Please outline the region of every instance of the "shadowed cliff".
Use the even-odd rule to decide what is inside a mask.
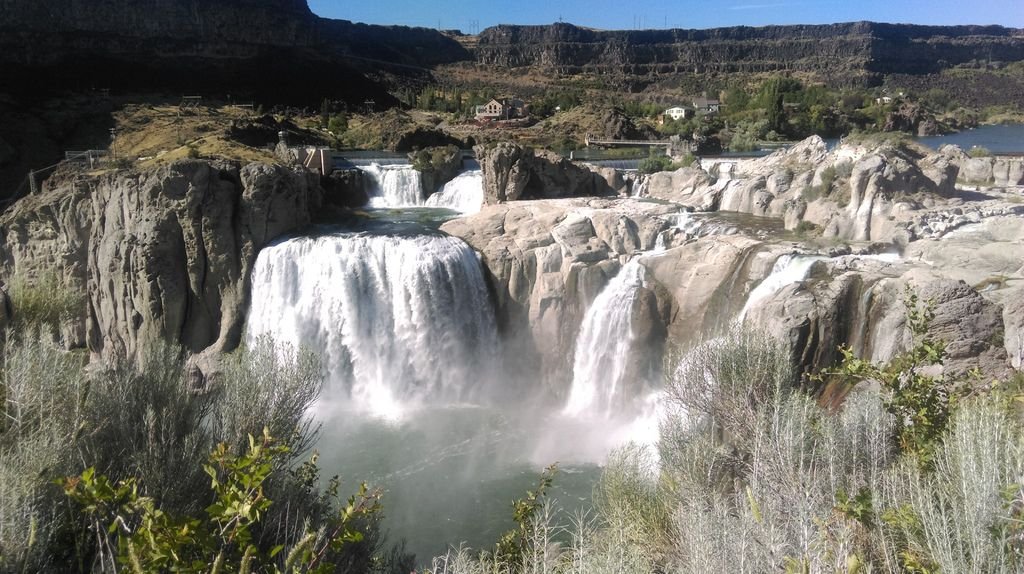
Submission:
[[[383,87],[363,74],[370,70],[402,75],[423,75],[435,64],[467,59],[471,56],[456,42],[430,29],[363,25],[319,18],[310,12],[304,0],[97,0],[86,3],[72,0],[42,0],[38,2],[0,2],[0,91],[27,93],[73,89],[113,88],[141,92],[166,89],[193,92],[212,91],[250,95],[258,100],[314,102],[325,96],[355,101],[373,97],[380,105],[394,103]]]

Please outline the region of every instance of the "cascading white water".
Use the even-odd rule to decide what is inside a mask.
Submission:
[[[375,163],[360,169],[370,178],[369,194],[370,198],[369,204],[371,207],[386,208],[422,206],[424,202],[422,184],[420,173],[410,165],[397,165],[383,166]]]
[[[441,191],[433,194],[427,198],[426,206],[448,208],[466,214],[479,212],[483,204],[484,188],[482,170],[470,170],[460,174],[444,186]]]
[[[638,257],[626,264],[598,295],[586,313],[576,343],[573,371],[573,380],[568,400],[563,412],[571,416],[584,416],[609,419],[621,413],[627,401],[633,398],[624,396],[625,378],[635,336],[632,327],[632,310],[640,288],[643,284],[644,270]]]
[[[771,273],[759,284],[750,293],[745,304],[736,321],[742,323],[750,310],[786,286],[804,280],[815,262],[827,259],[826,257],[809,255],[792,254],[781,256],[774,265]]]
[[[288,240],[261,250],[253,274],[252,306],[246,329],[249,340],[265,334],[284,344],[311,349],[320,356],[328,373],[328,395],[346,394],[353,407],[389,418],[398,418],[406,408],[422,403],[455,402],[471,398],[475,383],[488,380],[494,358],[498,356],[498,339],[492,310],[479,261],[473,251],[461,240],[441,235],[394,236],[350,233]]]

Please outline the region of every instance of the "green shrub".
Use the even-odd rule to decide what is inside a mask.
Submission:
[[[112,489],[127,488],[137,497],[132,519],[157,523],[165,517],[199,517],[214,499],[204,465],[216,444],[226,444],[219,457],[237,457],[246,452],[250,430],[267,428],[281,437],[270,473],[262,483],[265,497],[277,503],[261,512],[260,520],[251,525],[252,541],[263,557],[276,545],[294,546],[312,531],[329,528],[337,514],[337,480],[329,480],[327,491],[321,490],[314,460],[291,470],[317,433],[306,412],[321,390],[322,371],[317,360],[307,354],[278,349],[267,339],[229,357],[207,389],[193,389],[181,349],[160,342],[143,346],[136,361],[118,361],[84,370],[83,355],[59,350],[44,327],[13,332],[4,348],[0,409],[0,571],[52,571],[108,561],[113,552],[87,528],[96,521],[86,519],[64,502],[51,481],[60,476],[80,476],[88,467]],[[381,544],[378,514],[358,516],[352,524],[367,536],[323,555],[356,571],[368,570]],[[407,563],[406,557],[397,551],[392,558],[398,563]]]
[[[339,504],[337,515],[317,530],[306,522],[304,535],[290,545],[277,545],[264,552],[255,542],[255,528],[267,515],[274,501],[264,493],[276,467],[284,464],[290,449],[274,442],[266,428],[260,441],[248,436],[248,449],[238,454],[225,442],[214,449],[203,469],[210,479],[213,501],[204,511],[205,516],[189,515],[180,516],[162,509],[158,498],[140,496],[138,480],[131,478],[114,483],[91,467],[78,476],[67,478],[63,484],[66,494],[82,508],[97,535],[101,568],[117,571],[118,565],[137,573],[170,571],[203,573],[224,571],[235,572],[259,571],[280,573],[331,572],[339,566],[328,559],[347,544],[360,542],[365,535],[355,526],[358,521],[379,511],[379,493],[370,493],[365,484],[345,504]]]
[[[327,124],[327,129],[336,136],[340,136],[348,131],[349,124],[347,115],[343,113],[339,113],[331,116]]]
[[[642,173],[649,174],[665,171],[667,171],[671,168],[673,161],[667,156],[652,155],[641,160],[638,166],[638,170]]]
[[[84,314],[86,301],[84,293],[73,286],[69,280],[51,271],[33,279],[22,275],[16,275],[7,287],[13,313],[12,322],[15,328],[29,328],[41,325],[55,328],[64,322]]]
[[[972,146],[968,152],[968,155],[973,158],[979,158],[992,157],[993,153],[987,148],[980,146]]]
[[[825,370],[818,380],[829,378],[834,382],[851,386],[862,381],[876,382],[881,385],[885,407],[900,423],[897,439],[903,451],[915,456],[925,465],[929,464],[933,449],[944,433],[963,389],[960,383],[927,374],[929,370],[942,363],[946,355],[945,344],[929,335],[928,328],[934,317],[934,303],[921,303],[913,290],[908,285],[905,295],[907,325],[914,340],[913,348],[896,356],[885,365],[880,366],[858,358],[848,346],[839,348],[844,358],[838,368]]]

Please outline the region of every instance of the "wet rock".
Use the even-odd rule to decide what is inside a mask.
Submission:
[[[630,257],[653,248],[659,233],[670,225],[665,215],[679,212],[676,206],[629,200],[585,199],[553,200],[513,202],[486,206],[478,214],[444,223],[442,231],[461,238],[481,254],[495,298],[498,321],[511,361],[506,371],[527,381],[540,379],[557,394],[568,388],[576,336],[587,308],[600,291]],[[646,319],[638,319],[649,334],[664,328],[665,321],[651,322]],[[661,298],[656,305],[646,298],[646,309],[663,309]]]

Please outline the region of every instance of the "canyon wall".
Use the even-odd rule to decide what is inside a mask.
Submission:
[[[841,24],[719,28],[703,30],[635,30],[599,31],[562,23],[542,26],[496,26],[482,31],[475,53],[477,61],[485,65],[509,68],[532,66],[568,74],[585,72],[635,75],[658,74],[795,71],[811,72],[831,83],[842,84],[868,80],[879,74],[931,74],[959,64],[983,61],[1011,62],[1024,60],[1024,31],[996,26],[916,26],[858,22]]]

